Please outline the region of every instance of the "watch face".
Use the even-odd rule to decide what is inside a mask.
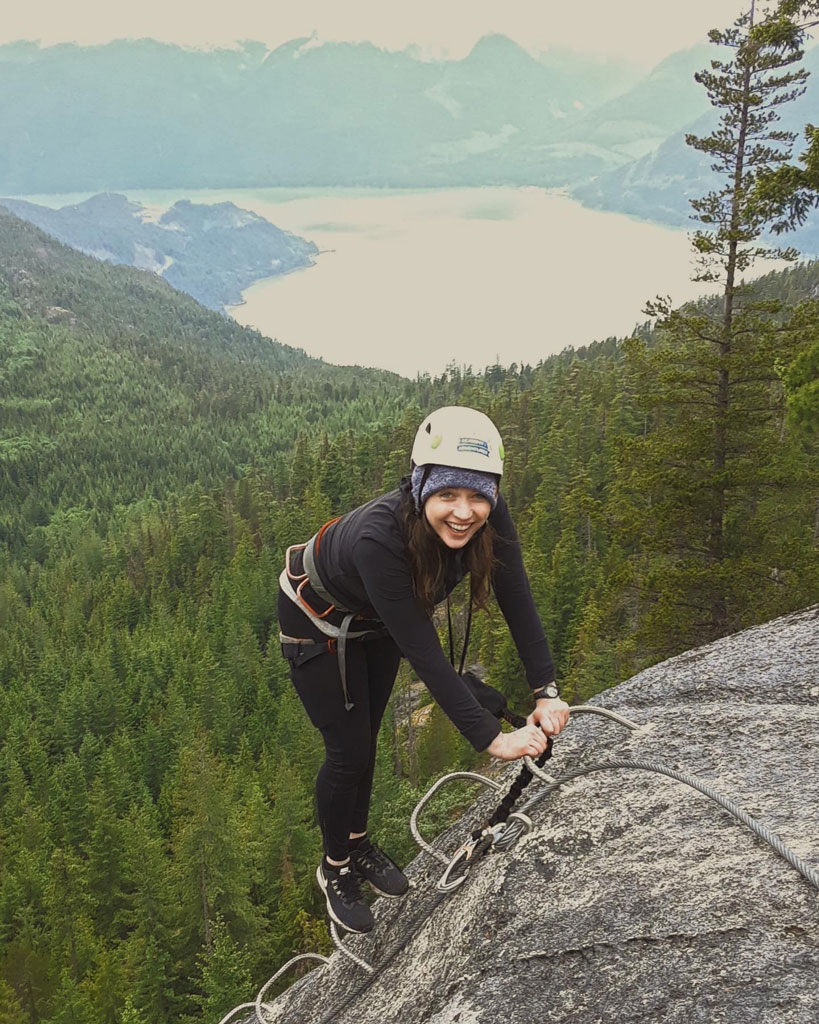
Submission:
[[[559,696],[559,692],[556,686],[552,684],[550,684],[545,687],[545,695],[550,698],[555,698]]]

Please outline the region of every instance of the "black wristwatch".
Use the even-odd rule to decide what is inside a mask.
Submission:
[[[559,691],[557,685],[553,682],[552,682],[532,691],[532,695],[535,700],[543,698],[553,699],[559,697]]]

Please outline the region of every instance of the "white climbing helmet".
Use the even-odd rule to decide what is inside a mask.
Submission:
[[[495,425],[483,412],[467,407],[447,406],[434,411],[425,418],[417,431],[411,455],[413,464],[417,466],[436,464],[502,475],[505,454],[502,439]]]

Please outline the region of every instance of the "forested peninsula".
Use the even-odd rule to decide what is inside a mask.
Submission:
[[[697,598],[714,569],[700,547],[712,497],[706,468],[689,454],[709,411],[696,403],[696,376],[670,372],[679,347],[665,330],[645,326],[631,339],[610,339],[527,366],[458,367],[410,381],[380,371],[328,366],[206,310],[149,273],[90,260],[0,210],[0,831],[4,866],[0,884],[0,1019],[21,1024],[159,1024],[216,1020],[294,952],[328,946],[322,903],[312,877],[321,846],[312,810],[312,784],[321,753],[289,684],[278,648],[274,597],[284,550],[330,518],[399,483],[417,423],[428,408],[459,403],[482,408],[499,424],[509,455],[503,488],[521,530],[526,564],[568,699],[583,700],[666,656],[819,600],[819,449],[815,406],[798,406],[798,382],[783,373],[817,336],[819,263],[799,265],[755,284],[772,331],[783,322],[778,299],[791,315],[769,358],[783,374],[750,374],[732,410],[723,557],[716,569],[727,598],[724,621]],[[418,727],[418,684],[404,670],[381,734],[373,826],[400,860],[412,855],[408,813],[429,780],[445,768],[481,763],[435,707]],[[522,668],[497,610],[476,619],[469,657],[514,703],[526,707]],[[710,315],[705,301],[688,314]]]
[[[56,209],[21,200],[0,199],[0,206],[47,232],[59,241],[99,259],[153,271],[177,289],[184,291],[209,308],[223,312],[226,306],[242,304],[242,292],[256,281],[311,266],[319,248],[314,243],[282,230],[260,216],[229,202],[201,204],[181,199],[160,213],[115,193],[105,193]]]

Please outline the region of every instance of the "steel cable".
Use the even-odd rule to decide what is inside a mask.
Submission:
[[[606,760],[583,768],[556,779],[545,772],[528,757],[523,759],[531,772],[545,783],[544,787],[524,804],[516,813],[524,815],[551,793],[567,783],[599,771],[615,769],[647,770],[664,775],[693,788],[715,802],[767,843],[819,891],[819,872],[792,851],[780,837],[746,812],[734,802],[692,776],[655,762],[639,758]],[[445,892],[434,891],[419,901],[411,918],[408,930],[383,956],[375,969],[368,966],[370,972],[339,1003],[317,1020],[311,1017],[305,1024],[330,1024],[376,981],[380,975],[406,947],[429,916],[447,896]],[[442,861],[446,859],[420,836],[417,823],[418,814],[429,799],[444,783],[458,777],[479,781],[496,790],[503,788],[492,780],[469,773],[451,773],[438,780],[417,805],[412,815],[410,825],[413,836],[425,852]],[[255,1008],[257,1021],[264,1022],[262,998],[265,991],[296,961],[311,957],[328,962],[317,954],[303,954],[288,961],[261,989],[254,1004],[246,1004],[231,1011],[219,1024],[225,1024],[242,1008]],[[572,708],[572,713],[585,712],[600,715],[638,732],[643,727],[610,710],[591,706]],[[353,960],[359,960],[337,941],[343,952]]]
[[[665,775],[698,791],[721,806],[768,844],[819,891],[819,873],[790,849],[779,836],[745,811],[736,803],[692,776],[658,763],[639,758],[629,759],[615,759],[597,763],[555,779],[543,772],[533,763],[529,765],[531,771],[545,782],[545,786],[520,809],[522,813],[526,813],[549,794],[566,783],[598,771],[613,769],[633,769],[646,770]]]

